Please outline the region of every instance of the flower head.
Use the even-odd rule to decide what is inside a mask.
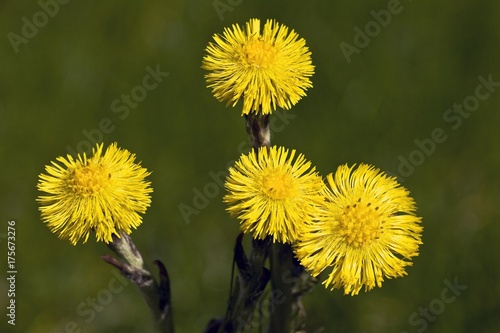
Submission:
[[[37,200],[40,204],[41,217],[53,233],[58,233],[59,238],[68,240],[75,245],[82,237],[85,244],[91,231],[95,231],[97,241],[111,242],[113,234],[117,235],[121,231],[130,234],[131,228],[135,228],[143,222],[139,213],[144,213],[151,202],[150,195],[152,191],[150,183],[144,180],[150,173],[139,165],[134,163],[135,155],[126,150],[117,148],[116,143],[110,145],[104,153],[102,143],[92,150],[93,156],[88,159],[85,153],[75,159],[71,156],[57,158],[60,164],[54,162],[46,167],[46,174],[39,175],[38,189],[47,194],[39,196]]]
[[[389,177],[369,165],[362,164],[356,169],[344,165],[339,167],[334,178],[331,173],[327,178],[330,187],[325,192],[327,200],[315,223],[306,226],[306,232],[302,235],[295,251],[302,265],[312,272],[314,277],[327,268],[331,268],[328,278],[322,283],[327,287],[331,285],[331,289],[344,287],[344,293],[356,295],[364,285],[366,292],[376,286],[381,287],[384,277],[391,278],[406,275],[405,267],[412,265],[410,258],[418,255],[418,249],[421,242],[421,218],[415,215],[416,206],[408,191],[398,183],[394,177]]]
[[[246,233],[252,233],[254,238],[263,239],[270,234],[274,241],[291,243],[295,241],[306,223],[310,223],[318,205],[322,203],[323,199],[321,192],[324,184],[311,165],[301,153],[294,161],[295,149],[290,152],[282,147],[275,147],[268,148],[260,148],[257,153],[254,149],[248,155],[242,155],[230,170],[225,184],[228,194],[224,197],[224,201],[229,204],[228,212],[239,219],[241,228]]]
[[[202,67],[210,72],[205,76],[209,87],[217,99],[221,101],[227,101],[227,105],[235,106],[239,100],[243,98],[243,105],[242,114],[256,113],[269,114],[278,107],[289,109],[305,95],[305,89],[313,87],[309,78],[315,71],[310,57],[311,54],[305,44],[305,40],[301,38],[292,30],[289,34],[287,26],[279,25],[275,20],[267,20],[261,32],[260,19],[251,19],[244,30],[238,25],[233,25],[232,29],[226,28],[222,36],[214,35],[214,43],[210,42],[206,49],[208,54],[204,57]]]

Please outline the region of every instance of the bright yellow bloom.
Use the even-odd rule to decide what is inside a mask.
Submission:
[[[142,223],[142,218],[138,213],[144,213],[151,203],[150,194],[152,190],[149,183],[145,179],[150,173],[139,165],[134,163],[135,155],[126,150],[118,148],[115,142],[109,146],[103,155],[103,144],[99,145],[92,150],[93,156],[88,159],[84,152],[83,157],[79,154],[75,160],[72,156],[56,158],[62,165],[53,162],[46,166],[46,174],[39,175],[38,189],[47,195],[40,195],[37,200],[40,204],[41,217],[53,233],[58,233],[59,238],[69,240],[74,246],[82,237],[84,244],[88,239],[90,231],[95,231],[97,241],[111,242],[113,234],[118,236],[120,231],[130,234],[132,230]]]
[[[240,221],[240,227],[246,233],[252,233],[254,238],[263,239],[270,234],[275,242],[294,242],[306,224],[311,222],[312,218],[317,211],[317,207],[325,200],[321,194],[324,183],[311,164],[300,153],[294,162],[295,150],[290,153],[284,148],[275,146],[270,148],[260,148],[258,153],[254,150],[246,155],[242,155],[230,170],[225,184],[228,194],[224,197],[224,201],[229,204],[228,212],[233,216],[237,216]]]
[[[391,278],[406,275],[405,267],[413,265],[410,259],[418,254],[422,230],[420,217],[415,216],[416,206],[408,191],[398,183],[394,177],[390,177],[369,165],[362,164],[356,169],[344,165],[339,167],[334,178],[331,173],[326,177],[331,189],[327,188],[325,192],[327,200],[315,223],[306,226],[307,231],[303,234],[295,250],[301,264],[315,276],[327,268],[331,268],[328,278],[322,283],[327,287],[331,285],[331,289],[344,287],[344,294],[356,295],[364,285],[366,292],[376,286],[381,287],[384,277]]]
[[[309,78],[315,71],[310,57],[311,53],[305,45],[305,39],[299,38],[293,29],[289,34],[287,26],[279,25],[275,20],[267,20],[262,31],[259,19],[251,19],[246,25],[246,31],[238,25],[233,25],[231,30],[226,27],[222,36],[215,34],[213,38],[215,43],[210,42],[206,49],[208,54],[204,57],[202,67],[210,72],[204,76],[215,97],[220,101],[226,101],[234,107],[240,99],[243,99],[243,105],[242,114],[256,113],[269,114],[278,107],[289,109],[298,102],[312,84]]]

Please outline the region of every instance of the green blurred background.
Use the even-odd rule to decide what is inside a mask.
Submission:
[[[200,59],[213,34],[234,23],[244,24],[249,18],[274,18],[298,32],[308,42],[316,72],[312,79],[314,87],[285,117],[275,115],[273,142],[303,152],[324,176],[340,164],[366,162],[399,177],[417,202],[425,230],[420,253],[406,277],[386,281],[381,288],[353,297],[326,290],[320,285],[305,297],[309,332],[500,332],[500,263],[498,213],[500,155],[498,151],[500,88],[494,85],[472,113],[445,121],[447,110],[466,101],[473,103],[480,76],[500,82],[500,29],[498,25],[500,1],[375,1],[351,2],[222,0],[218,1],[69,1],[44,19],[40,2],[11,0],[0,2],[0,152],[1,158],[0,216],[0,282],[1,332],[55,333],[68,332],[149,332],[149,315],[135,287],[121,283],[99,256],[110,253],[106,246],[91,239],[87,244],[74,246],[59,240],[41,223],[35,198],[37,178],[46,164],[87,141],[83,131],[95,134],[102,119],[109,118],[113,128],[101,136],[106,145],[114,141],[133,152],[152,173],[153,200],[141,226],[131,234],[146,260],[161,259],[167,266],[172,280],[174,315],[177,332],[201,332],[208,320],[223,314],[228,293],[233,241],[238,232],[237,221],[229,219],[221,199],[223,192],[210,175],[221,175],[247,144],[240,103],[234,110],[215,100],[205,85]],[[16,220],[16,327],[7,325],[6,234],[8,220]],[[142,83],[149,67],[169,74],[126,114],[113,112],[112,103]],[[364,31],[367,23],[372,37],[347,60],[340,46],[344,42],[355,47],[356,27]],[[16,47],[10,42],[14,33],[21,40],[25,23],[35,17],[40,27]],[[195,208],[193,200],[197,191],[209,191],[209,199],[195,203],[201,208],[187,218],[180,213],[181,204]],[[448,282],[468,287],[447,304],[441,300]],[[371,22],[389,7],[394,13],[382,25]],[[429,141],[435,128],[444,132],[439,143]],[[402,167],[402,159],[414,162],[413,170]],[[94,310],[87,302],[98,297],[101,301]],[[428,144],[420,154],[415,140]]]

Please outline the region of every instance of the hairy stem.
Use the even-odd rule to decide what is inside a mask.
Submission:
[[[120,270],[121,274],[136,285],[149,308],[153,318],[156,333],[173,333],[174,329],[172,317],[172,312],[170,300],[171,296],[169,278],[168,274],[162,262],[158,260],[154,261],[159,270],[159,281],[156,281],[144,263],[143,259],[129,235],[122,232],[119,237],[113,235],[113,241],[107,246],[118,255],[118,259],[108,255],[102,257],[104,261]]]

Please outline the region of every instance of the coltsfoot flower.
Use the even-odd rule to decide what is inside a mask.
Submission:
[[[305,224],[310,223],[313,217],[317,212],[317,207],[323,203],[324,198],[321,193],[324,186],[322,179],[301,153],[294,159],[296,153],[293,149],[290,154],[285,148],[275,146],[270,148],[263,147],[258,150],[242,156],[229,171],[225,186],[228,192],[223,199],[230,206],[226,209],[232,216],[236,216],[240,221],[240,227],[246,233],[251,233],[254,238],[261,239],[271,236],[273,241],[293,243],[301,232]]]
[[[39,176],[38,189],[46,194],[38,196],[42,220],[53,233],[57,233],[60,239],[68,239],[74,246],[82,237],[84,244],[88,239],[90,232],[94,230],[97,241],[112,242],[112,234],[119,235],[120,230],[130,235],[132,228],[136,228],[143,222],[140,213],[145,213],[151,202],[150,194],[153,190],[145,179],[150,173],[138,164],[134,163],[135,155],[126,150],[118,148],[115,142],[109,146],[103,154],[103,144],[98,145],[92,150],[93,156],[88,159],[85,153],[75,159],[71,156],[56,158],[59,163],[53,162],[45,167],[46,173]]]
[[[324,206],[315,223],[305,225],[306,232],[302,235],[295,249],[296,254],[303,266],[316,276],[325,270],[330,270],[329,274],[323,285],[332,289],[344,287],[344,294],[356,295],[364,285],[366,292],[376,286],[380,287],[385,278],[392,278],[406,275],[405,267],[412,265],[411,258],[417,256],[422,234],[421,218],[415,215],[416,206],[408,191],[398,183],[394,177],[389,177],[372,166],[361,164],[356,168],[345,165],[339,167],[334,176],[330,173],[327,178],[330,187],[325,190],[326,200]]]
[[[242,114],[256,113],[269,114],[278,107],[289,109],[298,102],[312,84],[309,78],[314,72],[309,50],[305,44],[305,39],[299,38],[293,29],[289,34],[287,26],[279,25],[275,20],[267,20],[261,32],[260,19],[251,19],[244,30],[238,25],[233,25],[231,29],[225,28],[223,35],[213,35],[214,43],[210,42],[206,48],[207,54],[203,59],[202,67],[210,72],[204,76],[215,97],[220,101],[226,101],[234,107],[241,98],[243,101]]]

